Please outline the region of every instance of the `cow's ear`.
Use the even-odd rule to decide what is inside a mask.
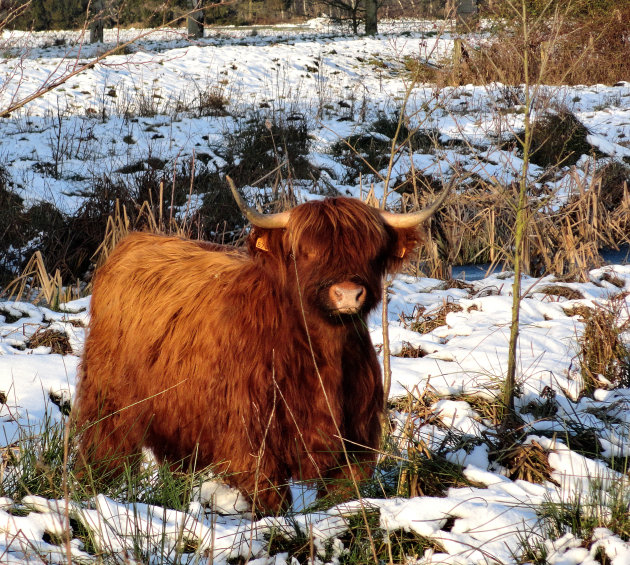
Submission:
[[[265,252],[269,252],[268,235],[267,233],[263,234],[262,234],[256,238],[255,247],[259,250]]]
[[[418,244],[424,240],[423,234],[418,228],[406,228],[398,229],[393,230],[392,246],[390,251],[387,270],[393,272],[399,270],[404,263],[410,260]]]
[[[268,229],[256,227],[253,227],[248,237],[248,246],[251,256],[275,254],[279,251],[279,247],[281,244],[281,229]]]

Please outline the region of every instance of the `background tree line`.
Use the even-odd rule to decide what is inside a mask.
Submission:
[[[123,26],[154,27],[163,25],[189,12],[196,7],[198,0],[78,0],[0,0],[0,21],[6,21],[9,12],[22,8],[6,27],[37,31],[82,28],[89,10],[91,19],[100,9],[99,3],[103,5],[102,12],[105,27]],[[442,16],[448,0],[235,0],[227,5],[220,5],[216,0],[202,0],[206,23],[226,23],[239,25],[272,23],[298,17],[313,17],[325,14],[337,19],[362,21],[371,6],[377,8],[379,17]]]
[[[86,18],[93,19],[96,14],[101,15],[104,27],[158,27],[185,15],[200,6],[203,10],[203,21],[207,24],[234,24],[239,25],[272,23],[304,17],[313,17],[325,14],[335,19],[349,21],[355,32],[360,31],[359,24],[372,18],[376,21],[374,10],[378,10],[378,18],[454,16],[459,7],[469,4],[479,8],[479,14],[503,17],[511,20],[514,16],[514,3],[509,0],[232,0],[226,4],[221,4],[220,0],[0,0],[0,29],[31,29],[35,31],[82,28],[85,24]],[[525,0],[530,17],[550,16],[558,9],[565,17],[582,19],[608,15],[626,5],[630,0]],[[368,33],[377,31],[366,29]]]

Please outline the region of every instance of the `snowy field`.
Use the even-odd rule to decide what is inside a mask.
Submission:
[[[470,284],[469,288],[446,290],[442,281],[401,276],[395,280],[390,305],[390,332],[394,354],[399,354],[405,342],[427,353],[423,358],[393,357],[392,400],[428,390],[436,397],[430,409],[437,418],[413,431],[435,453],[459,441],[463,448],[446,449],[447,460],[462,466],[465,477],[480,486],[450,489],[443,498],[421,496],[408,499],[366,499],[337,506],[325,512],[305,512],[299,509],[289,516],[251,521],[245,516],[218,516],[196,501],[186,513],[140,504],[127,504],[99,495],[88,504],[71,503],[68,514],[94,532],[100,550],[132,553],[141,531],[147,552],[171,562],[205,562],[210,554],[216,564],[240,557],[262,564],[284,564],[287,555],[267,555],[266,544],[270,530],[313,532],[316,554],[334,545],[332,563],[342,555],[343,545],[333,542],[347,530],[349,517],[359,514],[361,506],[380,510],[380,526],[387,531],[407,530],[439,542],[445,554],[428,551],[420,562],[477,563],[518,563],[519,540],[525,537],[547,544],[549,563],[590,563],[600,547],[614,563],[629,563],[630,544],[603,528],[596,531],[597,543],[587,550],[570,533],[558,540],[545,540],[536,516],[541,505],[560,501],[602,499],[611,488],[628,488],[627,477],[606,464],[630,456],[629,425],[630,389],[610,388],[604,379],[592,395],[583,396],[578,355],[584,324],[572,312],[576,306],[607,308],[616,300],[621,324],[629,322],[630,310],[630,266],[612,266],[592,271],[588,283],[559,283],[550,278],[539,280],[525,279],[517,378],[521,392],[516,404],[528,432],[526,443],[538,443],[548,454],[552,478],[542,484],[506,478],[506,469],[489,460],[488,435],[492,435],[492,425],[471,404],[473,398],[485,398],[497,394],[507,363],[512,278],[508,275],[496,275]],[[87,300],[66,304],[64,314],[22,303],[3,304],[1,315],[15,320],[0,324],[0,388],[7,396],[1,412],[5,441],[11,443],[20,427],[38,432],[46,409],[53,419],[61,418],[57,406],[49,399],[71,396],[75,388],[76,369],[84,338]],[[66,549],[43,541],[44,532],[63,533],[66,502],[30,496],[18,501],[0,500],[0,552],[3,562],[66,562]],[[412,331],[398,320],[422,305],[427,315],[441,307],[447,300],[463,307],[446,315],[446,324],[424,334]],[[25,345],[32,333],[43,327],[61,330],[71,338],[72,354],[51,354],[49,348],[30,349]],[[589,458],[566,447],[565,434],[584,427],[596,430],[600,448],[599,458]],[[175,550],[182,533],[196,544],[196,552],[177,556]],[[75,539],[70,546],[77,562],[95,561]],[[383,342],[378,312],[370,318],[374,344]],[[558,298],[549,287],[569,287],[577,293],[573,299]],[[555,412],[541,418],[535,411],[551,396]],[[395,411],[391,414],[400,433],[409,415]],[[230,497],[221,491],[215,502],[229,509]],[[17,508],[31,512],[26,516],[11,514]]]
[[[66,213],[78,209],[94,178],[125,176],[125,167],[146,162],[147,156],[158,157],[170,166],[200,153],[216,170],[222,170],[225,133],[237,130],[253,116],[302,116],[308,123],[311,142],[309,160],[323,175],[322,182],[344,193],[357,194],[356,181],[346,186],[347,170],[330,156],[331,144],[352,134],[365,131],[378,115],[391,115],[401,108],[409,86],[405,63],[411,58],[438,65],[452,50],[453,39],[446,26],[425,22],[406,22],[404,33],[399,28],[372,38],[351,36],[317,20],[296,30],[244,32],[224,28],[193,44],[184,42],[180,31],[149,35],[128,49],[128,54],[112,55],[0,122],[0,156],[17,189],[27,202],[49,200]],[[517,178],[522,163],[513,149],[501,148],[501,141],[523,126],[522,89],[499,85],[444,88],[418,84],[408,93],[407,112],[411,126],[436,133],[438,141],[432,151],[398,155],[392,178],[403,177],[412,163],[417,172],[439,178],[466,173],[505,184]],[[630,161],[630,81],[612,85],[542,88],[536,92],[536,110],[567,108],[591,130],[588,141],[604,157]],[[24,41],[19,35],[3,37],[9,56],[0,61],[0,109],[35,92],[41,86],[88,62],[97,48],[90,46],[75,47],[67,37],[63,46],[54,46],[55,38],[41,35],[32,47],[20,49]],[[593,161],[585,156],[574,170],[561,170],[544,185],[562,201],[582,182],[588,183],[594,171]],[[226,116],[197,116],[199,102],[207,93],[227,99]],[[378,195],[383,183],[377,176],[363,179],[368,187],[372,181]],[[110,42],[100,50],[116,47],[114,31],[105,36]],[[533,164],[530,173],[533,180],[539,178],[543,170]],[[137,32],[127,30],[118,42],[126,41]]]
[[[454,289],[439,280],[398,276],[393,283],[389,311],[392,346],[394,438],[411,422],[401,399],[430,392],[430,417],[413,427],[414,440],[460,467],[473,486],[450,488],[444,497],[363,499],[320,511],[308,511],[309,491],[288,516],[252,521],[246,513],[218,514],[207,506],[208,493],[202,493],[186,512],[114,500],[102,494],[81,503],[27,496],[20,500],[0,499],[0,563],[67,563],[69,550],[75,563],[100,562],[102,550],[115,562],[131,563],[138,548],[155,563],[254,563],[258,565],[296,565],[285,552],[269,553],[269,532],[311,532],[314,562],[344,563],[344,536],[351,520],[365,510],[378,513],[378,524],[386,533],[404,530],[435,541],[435,547],[416,557],[417,563],[524,563],[520,548],[524,538],[544,549],[547,563],[568,565],[586,563],[630,564],[630,543],[604,527],[596,529],[590,546],[569,532],[550,540],[539,517],[543,506],[580,500],[607,515],[606,501],[621,490],[630,504],[628,478],[619,462],[630,455],[630,389],[616,387],[602,377],[595,390],[585,396],[580,363],[580,342],[585,326],[580,309],[614,309],[619,327],[630,325],[630,265],[613,265],[590,271],[588,283],[524,278],[517,374],[519,393],[516,404],[527,433],[526,444],[538,445],[548,457],[551,476],[540,484],[508,478],[509,472],[489,452],[494,429],[476,401],[498,396],[507,365],[512,276],[504,272]],[[181,31],[155,33],[134,44],[126,54],[114,55],[0,121],[0,155],[18,191],[28,202],[51,201],[67,213],[79,208],[95,175],[112,174],[153,154],[171,163],[204,152],[219,171],[223,164],[219,143],[254,112],[306,116],[312,141],[309,160],[339,193],[359,196],[361,187],[345,180],[348,171],[328,153],[334,142],[364,128],[382,112],[390,114],[399,109],[407,89],[404,59],[413,56],[437,65],[452,49],[452,35],[427,22],[381,25],[382,34],[374,38],[355,37],[319,20],[283,29],[217,29],[193,45],[183,39]],[[62,306],[61,313],[23,302],[0,302],[0,420],[2,424],[0,478],[12,478],[6,454],[21,434],[37,434],[46,421],[61,422],[61,410],[72,397],[89,314],[89,297]],[[499,148],[499,140],[522,125],[522,109],[501,85],[443,88],[419,84],[410,92],[408,113],[416,125],[437,131],[442,144],[429,152],[401,156],[392,174],[402,177],[411,167],[440,179],[462,171],[507,183],[517,178],[521,162],[514,149]],[[74,34],[3,35],[6,56],[0,60],[0,109],[93,57],[99,47],[74,45]],[[567,107],[590,129],[589,142],[604,160],[630,161],[630,81],[613,86],[542,88],[538,107]],[[561,169],[547,184],[560,202],[594,173],[594,162],[585,154],[574,168]],[[195,96],[210,89],[228,99],[226,116],[197,116],[194,109]],[[66,334],[72,350],[61,356],[46,347],[29,348],[29,338],[46,328]],[[412,330],[410,321],[419,310],[427,318],[446,304],[456,305],[439,326],[424,334]],[[596,434],[597,454],[591,457],[567,447],[566,436],[584,428]],[[74,531],[69,546],[52,543],[64,535],[67,517],[93,533],[95,548],[87,548]],[[373,343],[383,343],[379,311],[369,318]],[[124,42],[137,32],[126,30],[123,35],[108,31],[105,48]],[[227,508],[235,502],[219,486],[213,501]],[[425,355],[414,359],[397,356],[409,345]],[[148,100],[156,114],[137,115]],[[555,294],[555,287],[574,290],[570,298]],[[383,183],[374,175],[375,192],[382,195]],[[57,164],[59,175],[40,164]],[[316,197],[304,186],[302,198]],[[620,336],[630,348],[630,332]],[[532,179],[543,172],[532,165]]]

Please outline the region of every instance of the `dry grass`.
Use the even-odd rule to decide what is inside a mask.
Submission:
[[[583,299],[584,297],[582,293],[577,290],[571,288],[566,286],[560,285],[548,285],[543,287],[534,289],[534,292],[544,294],[548,296],[556,296],[564,298],[570,300]]]
[[[41,252],[37,250],[27,264],[20,276],[15,279],[8,285],[3,294],[10,298],[14,297],[19,301],[24,297],[36,304],[42,300],[52,309],[58,309],[60,302],[66,302],[77,297],[72,288],[65,288],[58,268],[52,276],[47,271]]]
[[[492,395],[476,394],[466,394],[457,397],[457,400],[461,400],[466,402],[480,415],[483,420],[491,422],[493,425],[498,426],[501,422],[501,416],[503,409],[499,398]]]
[[[529,80],[551,85],[602,84],[614,84],[622,78],[630,76],[630,67],[628,25],[630,18],[630,2],[622,0],[609,10],[602,10],[597,13],[580,14],[570,13],[567,7],[576,2],[566,2],[556,12],[550,11],[543,18],[537,18],[531,13],[528,18],[529,34],[528,41],[524,43],[521,17],[514,12],[488,15],[501,17],[489,38],[480,43],[464,45],[462,55],[455,66],[447,65],[435,79],[444,84],[487,84],[493,82],[514,85],[525,84],[523,53],[528,52]],[[500,2],[496,5],[506,6]]]
[[[68,336],[63,332],[50,329],[39,328],[27,341],[26,344],[27,348],[32,349],[43,346],[50,348],[50,353],[63,355],[72,354],[72,348]]]
[[[422,348],[418,347],[414,347],[411,343],[407,342],[403,342],[401,352],[394,356],[405,358],[420,358],[425,356],[426,352]]]
[[[426,244],[420,248],[418,259],[430,276],[448,278],[448,266],[481,262],[491,262],[503,260],[505,254],[501,249],[510,249],[514,222],[514,212],[511,206],[514,196],[509,189],[493,186],[481,181],[474,181],[465,184],[465,190],[452,196],[444,207],[436,214],[429,227],[430,235]],[[403,209],[408,212],[417,209],[433,198],[424,197],[421,204],[411,195],[403,195]]]
[[[457,312],[462,311],[462,307],[449,300],[444,302],[443,306],[436,311],[432,311],[425,315],[425,310],[421,308],[416,310],[412,316],[408,319],[403,320],[407,328],[422,334],[428,333],[441,326],[446,325],[446,316],[451,312]]]
[[[581,311],[585,326],[584,332],[580,340],[580,350],[579,354],[586,393],[602,387],[602,382],[611,386],[619,386],[628,387],[630,383],[630,352],[626,347],[621,338],[621,334],[629,328],[630,322],[626,321],[620,327],[619,320],[625,305],[625,295],[621,294],[610,301],[608,307],[599,306]]]
[[[92,258],[96,269],[103,265],[118,243],[134,230],[147,231],[151,233],[175,235],[182,237],[190,237],[190,226],[185,222],[178,222],[172,217],[167,221],[161,202],[157,207],[157,215],[154,207],[146,201],[140,206],[132,222],[125,206],[120,204],[117,200],[115,207],[114,214],[108,218],[104,238]]]
[[[612,159],[599,170],[600,191],[603,204],[607,211],[613,211],[624,204],[628,199],[628,186],[630,183],[630,168]]]
[[[602,280],[607,282],[618,288],[623,289],[625,286],[625,281],[611,273],[604,273],[601,279]]]
[[[479,486],[464,475],[462,467],[447,460],[445,453],[455,451],[466,443],[470,444],[470,440],[449,433],[444,443],[436,449],[431,449],[421,438],[420,430],[428,424],[443,426],[439,417],[434,413],[433,406],[440,398],[429,386],[421,390],[416,387],[390,407],[404,415],[403,424],[392,431],[389,437],[389,448],[384,455],[387,460],[393,454],[392,458],[399,469],[398,483],[395,496],[413,497],[418,496],[445,496],[449,488],[468,486]]]
[[[535,441],[533,441],[529,444],[515,444],[505,449],[499,451],[495,454],[497,462],[506,468],[508,472],[508,477],[512,480],[525,480],[532,483],[543,484],[547,481],[555,482],[551,477],[552,469],[549,463],[548,456],[548,451]]]
[[[441,497],[445,496],[450,488],[472,487],[476,486],[482,488],[484,486],[468,479],[464,474],[461,466],[448,461],[444,456],[433,454],[424,449],[420,449],[409,446],[407,450],[407,458],[399,482],[398,496],[410,497],[429,496]]]
[[[622,245],[630,242],[630,195],[625,178],[622,174],[609,175],[606,166],[596,172],[589,181],[573,174],[574,192],[562,206],[558,207],[551,194],[542,193],[532,185],[530,189],[530,206],[523,252],[524,272],[533,276],[552,274],[559,278],[581,281],[588,280],[588,271],[603,264],[599,250],[605,248],[617,249]],[[509,266],[513,263],[514,229],[516,218],[517,187],[494,185],[478,179],[469,179],[462,192],[452,195],[445,206],[435,215],[428,228],[429,235],[418,251],[416,269],[430,276],[448,278],[449,266],[476,263],[504,264]],[[423,193],[419,200],[408,194],[403,196],[403,210],[408,211],[418,210],[433,198]],[[616,205],[612,208],[607,204],[614,200]]]

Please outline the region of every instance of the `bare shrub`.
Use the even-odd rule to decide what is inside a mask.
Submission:
[[[302,179],[311,179],[316,175],[307,158],[310,142],[308,134],[308,124],[305,116],[297,113],[281,118],[274,118],[258,115],[232,132],[226,133],[227,148],[224,152],[224,157],[228,163],[227,172],[238,186],[250,185],[267,176],[270,171],[275,171],[275,180],[276,184],[281,178]]]
[[[574,165],[582,155],[594,152],[592,147],[586,139],[590,132],[570,111],[564,109],[558,112],[547,112],[532,123],[532,140],[530,162],[543,167],[552,167]],[[523,138],[520,134],[517,138]]]

